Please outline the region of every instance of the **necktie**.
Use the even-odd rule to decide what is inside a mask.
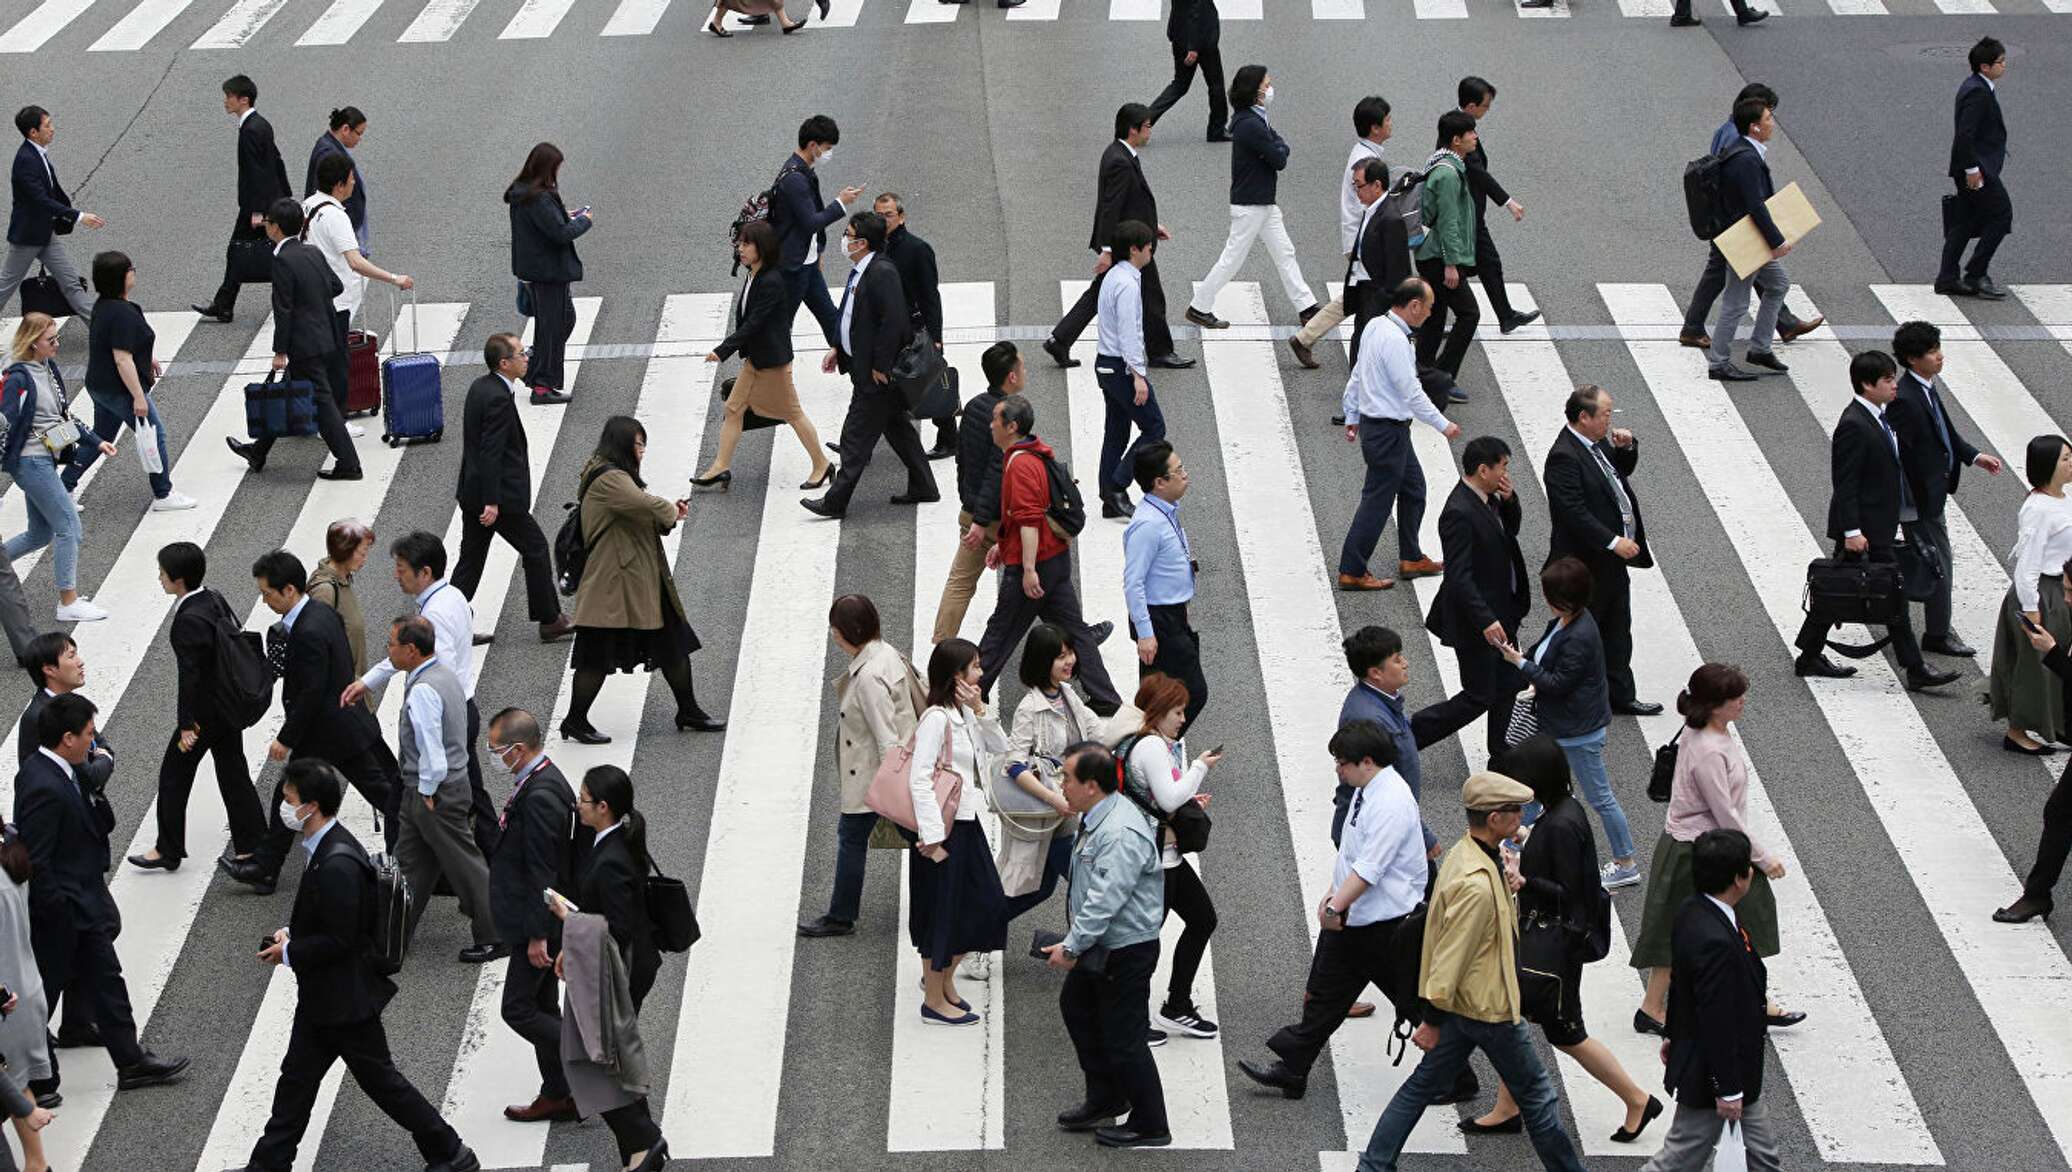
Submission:
[[[1600,446],[1591,443],[1590,450],[1601,471],[1608,481],[1617,502],[1620,511],[1624,536],[1630,540],[1634,537],[1635,523],[1631,502],[1614,468]]]
[[[1924,396],[1928,404],[1938,440],[1944,448],[1946,457],[1946,470],[1954,471],[1956,467],[1956,456],[1938,394],[1932,383],[1922,383]]]
[[[1896,435],[1882,411],[1878,417],[1880,425],[1888,440],[1896,464],[1901,463],[1900,451]],[[1903,509],[1911,507],[1911,495],[1903,469],[1898,479],[1900,497]]]
[[[1753,954],[1753,949],[1752,942],[1746,929],[1737,925],[1737,929],[1743,941],[1745,950]]]
[[[1357,826],[1364,797],[1364,787],[1355,790],[1349,818],[1350,825]]]

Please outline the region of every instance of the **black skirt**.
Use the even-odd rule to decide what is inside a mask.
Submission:
[[[909,931],[911,944],[936,970],[947,968],[953,957],[967,953],[1000,951],[1006,944],[1005,895],[983,830],[976,820],[955,820],[944,845],[949,855],[939,864],[914,851],[909,854]]]
[[[638,629],[577,626],[570,666],[577,671],[627,672],[654,671],[686,658],[703,646],[696,634],[665,597],[663,607],[664,625],[658,629]]]

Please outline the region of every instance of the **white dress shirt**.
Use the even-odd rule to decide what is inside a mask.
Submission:
[[[850,343],[850,328],[856,300],[863,275],[876,256],[876,252],[866,252],[855,264],[848,279],[840,308],[838,337],[843,354],[854,354]]]
[[[1363,205],[1358,198],[1356,169],[1365,159],[1383,157],[1383,147],[1365,138],[1356,138],[1346,164],[1345,177],[1341,189],[1340,209],[1341,253],[1350,254],[1360,226],[1364,224],[1364,214],[1368,205]]]
[[[1362,205],[1361,212],[1356,221],[1353,234],[1346,250],[1351,261],[1349,285],[1364,285],[1373,280],[1366,266],[1364,255],[1355,258],[1351,256],[1355,245],[1368,228],[1371,218],[1379,208],[1382,201],[1377,199],[1373,204]]]
[[[432,623],[435,634],[435,657],[453,669],[471,701],[475,694],[475,674],[473,670],[473,615],[467,599],[442,577],[415,598],[419,614]],[[370,691],[378,689],[395,675],[398,670],[386,657],[370,666],[360,682]]]
[[[1358,927],[1401,917],[1416,907],[1423,899],[1428,873],[1420,812],[1406,782],[1393,766],[1382,769],[1365,785],[1355,789],[1333,868],[1333,892],[1356,872],[1369,886],[1346,910],[1345,926]]]
[[[1629,540],[1635,539],[1637,526],[1636,519],[1629,495],[1599,445],[1578,431],[1572,426],[1565,426],[1565,430],[1591,454],[1593,464],[1607,480],[1620,507],[1623,533],[1619,535]],[[1609,550],[1616,550],[1617,541],[1617,536],[1605,546]]]
[[[1413,417],[1444,433],[1449,423],[1425,393],[1418,378],[1410,327],[1392,310],[1375,320],[1362,335],[1363,343],[1343,396],[1343,414],[1349,426],[1366,419],[1406,422]]]

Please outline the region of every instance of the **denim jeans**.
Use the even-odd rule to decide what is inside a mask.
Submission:
[[[117,395],[99,393],[89,389],[88,394],[94,405],[92,432],[103,441],[114,442],[124,426],[132,424],[135,418],[129,394],[125,391]],[[146,398],[149,422],[156,430],[160,464],[167,472],[146,474],[154,499],[164,499],[173,491],[169,471],[172,466],[163,427],[156,409],[154,398],[147,391]],[[63,480],[69,492],[101,456],[97,447],[83,445],[79,460],[64,471]]]
[[[1561,1172],[1583,1172],[1584,1168],[1562,1123],[1553,1081],[1534,1053],[1528,1028],[1521,1022],[1486,1023],[1433,1010],[1428,1011],[1426,1021],[1439,1030],[1439,1041],[1424,1057],[1384,1110],[1359,1161],[1358,1172],[1392,1172],[1412,1128],[1435,1098],[1453,1088],[1473,1049],[1480,1048],[1517,1099],[1527,1131],[1544,1167]]]
[[[1005,905],[1005,920],[1010,921],[1026,911],[1043,903],[1053,894],[1059,880],[1070,872],[1072,857],[1072,836],[1064,834],[1054,834],[1047,855],[1039,887],[1034,891],[1017,896],[1009,897]]]
[[[27,529],[5,541],[5,553],[10,562],[48,545],[54,549],[54,579],[60,592],[76,589],[76,573],[82,526],[77,511],[49,452],[33,437],[27,438],[14,475],[17,490],[23,493],[28,515]]]
[[[857,919],[871,833],[880,815],[868,811],[856,814],[844,813],[839,816],[837,831],[838,844],[833,891],[826,918],[852,924]]]
[[[1584,801],[1597,812],[1605,830],[1608,846],[1614,859],[1629,860],[1635,858],[1635,845],[1627,819],[1610,783],[1604,762],[1604,752],[1608,729],[1599,729],[1593,733],[1574,738],[1557,738],[1557,743],[1562,749]]]

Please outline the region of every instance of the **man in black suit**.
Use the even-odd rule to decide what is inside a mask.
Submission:
[[[1068,352],[1097,314],[1099,290],[1105,274],[1116,260],[1109,245],[1117,225],[1130,219],[1152,226],[1157,240],[1170,240],[1170,232],[1158,221],[1156,202],[1143,173],[1139,152],[1148,142],[1155,119],[1149,107],[1139,103],[1128,103],[1119,108],[1115,120],[1115,138],[1104,151],[1097,179],[1096,211],[1089,247],[1096,252],[1092,282],[1041,345],[1059,367],[1077,367],[1081,363]],[[1141,269],[1141,291],[1146,352],[1150,366],[1184,370],[1194,365],[1194,360],[1177,357],[1166,317],[1165,297],[1156,266],[1154,241],[1152,261]]]
[[[500,537],[516,551],[525,577],[529,616],[537,623],[541,642],[554,642],[573,634],[573,620],[563,611],[555,588],[550,546],[532,514],[533,495],[526,433],[513,396],[529,393],[522,381],[528,359],[518,335],[497,332],[485,342],[484,360],[489,370],[470,385],[464,404],[460,474],[456,493],[462,525],[459,554],[449,581],[471,601],[477,591],[492,537]]]
[[[1349,346],[1349,359],[1356,368],[1359,343],[1368,321],[1389,309],[1392,292],[1414,275],[1405,227],[1399,217],[1380,215],[1380,203],[1387,192],[1390,171],[1379,157],[1363,159],[1354,171],[1355,192],[1364,209],[1353,239],[1345,276],[1342,303],[1355,319]],[[1343,415],[1333,422],[1343,425]]]
[[[1835,426],[1831,442],[1831,495],[1826,533],[1837,542],[1834,557],[1865,557],[1874,562],[1897,562],[1896,546],[1902,521],[1919,521],[1918,505],[1905,473],[1901,442],[1886,413],[1896,394],[1897,364],[1884,352],[1872,350],[1853,357],[1849,377],[1856,395]],[[1817,606],[1809,612],[1797,636],[1796,675],[1841,679],[1855,674],[1855,669],[1835,664],[1825,656],[1826,639],[1836,622]],[[1924,662],[1904,606],[1888,629],[1888,637],[1905,672],[1907,690],[1917,691],[1955,682],[1958,672],[1931,670]]]
[[[1988,35],[1976,43],[1967,54],[1972,73],[1960,85],[1955,99],[1954,128],[1947,172],[1956,185],[1954,214],[1944,215],[1944,242],[1934,289],[1937,293],[2002,299],[2008,292],[1990,278],[1987,270],[1999,245],[2012,229],[2012,204],[2000,177],[2007,157],[2007,134],[1997,96],[1997,83],[2006,71],[2006,52],[2001,42]],[[1959,269],[1968,240],[1978,240],[1969,261]]]
[[[254,790],[243,749],[243,717],[224,710],[218,647],[224,633],[235,639],[243,625],[220,593],[203,587],[207,563],[205,553],[197,544],[182,541],[163,546],[157,556],[161,589],[175,598],[169,638],[176,665],[177,687],[176,726],[163,754],[158,778],[157,839],[150,851],[128,857],[128,863],[141,869],[176,870],[186,856],[186,806],[203,755],[212,755],[215,775],[228,820],[232,856],[247,859],[257,850],[265,829],[265,819]]]
[[[1732,362],[1732,343],[1747,309],[1751,289],[1761,293],[1745,360],[1748,364],[1781,373],[1790,369],[1774,356],[1771,348],[1789,280],[1780,261],[1792,250],[1764,203],[1776,192],[1766,157],[1768,146],[1777,130],[1773,108],[1762,99],[1751,97],[1735,103],[1732,121],[1741,138],[1719,153],[1720,228],[1730,227],[1745,216],[1750,218],[1771,249],[1771,258],[1746,277],[1730,275],[1719,303],[1719,316],[1712,333],[1708,377],[1721,382],[1753,381],[1761,376]]]
[[[268,760],[279,763],[294,758],[320,758],[338,769],[384,819],[385,846],[393,852],[399,828],[396,803],[401,793],[398,766],[372,713],[362,703],[340,703],[340,696],[356,678],[343,623],[333,609],[306,596],[306,571],[294,554],[278,549],[255,560],[252,571],[264,604],[282,618],[268,640],[285,639],[281,694],[284,719],[268,750]],[[272,894],[293,835],[280,818],[278,782],[268,832],[251,861],[218,860],[219,869],[262,894]]]
[[[140,1046],[115,942],[121,928],[120,913],[104,882],[111,858],[109,836],[117,822],[101,785],[94,782],[84,767],[96,750],[95,706],[83,696],[69,693],[51,698],[37,717],[37,751],[23,761],[15,785],[13,819],[29,851],[32,869],[28,895],[34,956],[49,1002],[59,1001],[69,991],[90,1004],[100,1038],[116,1068],[119,1090],[169,1083],[188,1067],[187,1058],[162,1059]],[[31,1091],[40,1098],[56,1092],[60,1080],[54,1044],[49,1078],[31,1081]]]
[[[560,941],[560,922],[543,903],[541,892],[547,888],[571,892],[575,796],[564,774],[544,755],[542,731],[535,715],[521,708],[507,708],[491,717],[487,735],[488,754],[497,771],[513,779],[514,789],[503,810],[503,832],[490,862],[490,905],[501,940],[510,950],[501,1006],[502,1021],[534,1047],[542,1087],[531,1104],[506,1106],[504,1115],[517,1123],[576,1119],[576,1108],[561,1064],[559,986],[552,967]]]
[[[926,329],[938,352],[944,348],[944,328],[939,276],[934,249],[926,240],[913,234],[907,225],[903,201],[896,193],[887,192],[877,196],[872,209],[886,221],[888,231],[883,254],[899,274],[909,310],[910,329]],[[936,430],[935,443],[926,453],[931,461],[956,455],[956,410],[934,419]]]
[[[337,819],[345,785],[337,770],[321,761],[298,758],[286,767],[280,789],[281,803],[293,813],[293,832],[310,856],[287,928],[276,930],[257,958],[265,965],[286,965],[297,979],[298,1001],[269,1119],[243,1172],[289,1172],[325,1076],[333,1062],[343,1060],[358,1086],[389,1118],[410,1132],[429,1172],[477,1172],[480,1160],[395,1066],[380,1017],[397,988],[376,966],[371,934],[378,891],[372,861],[356,838]]]
[[[1638,442],[1630,430],[1612,427],[1614,397],[1600,387],[1586,383],[1575,390],[1565,403],[1566,426],[1556,437],[1543,465],[1543,482],[1549,503],[1550,531],[1548,563],[1569,555],[1582,561],[1592,575],[1590,608],[1601,633],[1612,710],[1628,715],[1654,715],[1663,711],[1660,703],[1638,701],[1630,664],[1632,648],[1629,568],[1648,569],[1654,566],[1639,502],[1629,480],[1638,463]]]
[[[296,237],[305,222],[302,209],[292,198],[278,199],[266,215],[263,228],[274,245],[272,295],[273,325],[272,377],[311,383],[318,431],[335,459],[331,467],[317,471],[318,479],[355,481],[363,478],[360,462],[330,385],[330,357],[341,346],[332,303],[343,290],[342,283],[319,250]],[[262,472],[276,437],[271,435],[248,441],[226,436],[226,443],[255,473]]]
[[[1209,101],[1208,142],[1229,142],[1229,112],[1220,52],[1220,16],[1214,0],[1173,0],[1166,30],[1171,46],[1174,66],[1172,82],[1149,104],[1153,122],[1162,116],[1188,92],[1198,67],[1202,71]]]
[[[1949,414],[1936,380],[1943,366],[1939,329],[1926,321],[1911,321],[1900,324],[1893,337],[1894,355],[1903,368],[1887,416],[1900,440],[1907,481],[1919,516],[1901,524],[1908,542],[1937,551],[1945,570],[1935,597],[1924,603],[1925,627],[1921,642],[1925,651],[1962,658],[1977,654],[1951,630],[1954,561],[1944,516],[1947,499],[1956,491],[1963,467],[1976,466],[1996,477],[2004,467],[1999,457],[1978,450],[1964,437]]]
[[[25,140],[16,152],[11,171],[12,203],[6,239],[8,247],[0,265],[0,307],[8,304],[34,264],[38,264],[57,281],[75,315],[83,321],[91,316],[93,295],[55,237],[71,233],[79,224],[96,230],[106,223],[100,216],[77,210],[58,181],[47,151],[56,133],[49,113],[40,106],[30,105],[19,110],[14,121]]]
[[[223,82],[223,108],[238,124],[237,168],[238,212],[227,251],[224,281],[208,303],[191,306],[205,320],[230,323],[241,280],[238,270],[238,244],[263,238],[264,219],[277,200],[293,198],[287,171],[270,123],[256,111],[257,87],[249,77],[239,74]]]
[[[1504,747],[1514,699],[1524,685],[1522,676],[1506,662],[1500,648],[1513,642],[1523,618],[1530,610],[1529,582],[1518,538],[1522,511],[1509,477],[1510,448],[1498,437],[1480,436],[1465,445],[1462,457],[1463,478],[1450,494],[1438,520],[1444,567],[1442,580],[1425,627],[1456,654],[1462,691],[1423,711],[1433,723],[1435,740],[1445,738],[1487,712],[1487,744],[1492,757]]]
[[[1741,1130],[1750,1170],[1778,1172],[1783,1168],[1762,1093],[1766,1028],[1766,968],[1738,920],[1737,908],[1750,889],[1754,872],[1750,840],[1741,830],[1715,829],[1703,833],[1693,845],[1691,864],[1696,894],[1686,898],[1677,913],[1672,932],[1672,970],[1663,1053],[1666,1085],[1678,1104],[1661,1150],[1641,1172],[1697,1172],[1708,1167],[1726,1124],[1735,1122]]]
[[[1541,316],[1538,310],[1521,313],[1512,308],[1504,280],[1500,255],[1486,224],[1487,205],[1499,206],[1513,215],[1515,222],[1523,219],[1524,209],[1489,172],[1484,136],[1478,133],[1475,147],[1465,155],[1468,184],[1474,208],[1476,274],[1495,313],[1501,333],[1507,334]],[[1484,78],[1472,75],[1462,79],[1457,86],[1458,107],[1477,121],[1478,130],[1492,108],[1497,89]],[[1550,7],[1551,0],[1522,0],[1521,7]]]
[[[789,292],[794,316],[799,305],[804,304],[815,316],[831,349],[837,342],[837,314],[820,267],[826,244],[826,228],[839,222],[863,192],[859,186],[843,187],[832,201],[822,202],[816,163],[831,156],[840,138],[836,121],[825,115],[813,115],[802,122],[797,133],[797,149],[785,159],[770,190],[769,223],[780,232],[779,271]]]
[[[879,262],[887,234],[885,220],[873,211],[854,214],[841,240],[853,267],[837,314],[836,345],[821,363],[824,374],[839,369],[851,378],[852,395],[840,437],[840,468],[825,496],[801,500],[802,506],[819,516],[841,518],[879,440],[883,437],[908,471],[907,491],[891,498],[892,504],[921,504],[939,499],[936,483],[901,390],[891,382],[890,371],[912,335],[907,300],[896,268]]]

